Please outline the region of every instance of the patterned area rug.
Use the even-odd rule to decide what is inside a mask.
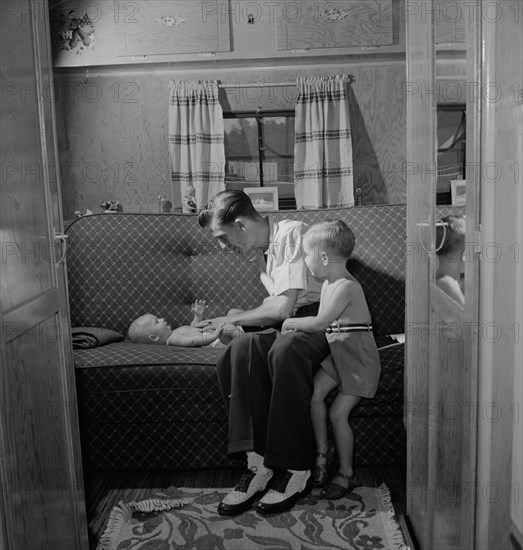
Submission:
[[[119,503],[112,511],[105,531],[98,544],[97,550],[256,550],[260,549],[271,550],[353,549],[358,550],[409,550],[395,516],[388,489],[385,484],[377,488],[360,487],[339,501],[320,500],[318,489],[300,500],[291,511],[271,516],[261,516],[253,510],[232,518],[221,517],[217,512],[217,506],[227,489],[183,489],[171,488],[140,502]]]

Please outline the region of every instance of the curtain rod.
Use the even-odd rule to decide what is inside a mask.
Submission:
[[[223,89],[232,88],[241,88],[258,87],[262,86],[267,87],[282,87],[297,86],[297,81],[291,82],[263,82],[245,83],[237,82],[233,84],[225,83],[219,83],[218,87]],[[350,81],[350,75],[340,75],[349,81]]]
[[[267,87],[281,87],[296,86],[296,82],[269,82],[247,83],[242,83],[238,82],[233,84],[218,84],[218,88],[241,88],[258,87],[262,86]]]

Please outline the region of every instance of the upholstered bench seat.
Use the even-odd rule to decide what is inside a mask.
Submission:
[[[123,341],[92,349],[74,351],[74,358],[84,461],[86,469],[180,469],[240,466],[244,460],[227,455],[227,418],[216,375],[216,358],[220,350],[212,347],[188,348],[133,344]],[[251,308],[260,304],[266,294],[258,278],[255,265],[221,250],[208,232],[201,229],[193,215],[104,214],[81,217],[67,229],[69,238],[67,258],[72,327],[100,327],[124,333],[133,319],[148,312],[164,317],[174,326],[191,323],[190,305],[198,298],[208,301],[208,317],[223,315],[230,307]],[[404,332],[404,278],[405,206],[390,206],[280,213],[274,217],[300,219],[310,224],[327,218],[343,218],[355,232],[357,243],[349,268],[362,284],[372,313],[374,332],[377,337]],[[399,463],[405,461],[405,432],[403,424],[404,351],[402,344],[381,349],[382,373],[376,398],[362,400],[350,416],[355,435],[355,464]]]
[[[227,457],[227,417],[216,381],[215,362],[218,351],[214,348],[184,348],[117,343],[91,350],[79,350],[75,352],[77,382],[83,431],[88,435],[84,441],[89,468],[98,469],[126,468],[177,469],[227,467],[240,465],[237,459]],[[357,463],[401,462],[403,449],[394,436],[401,424],[403,408],[403,345],[382,350],[382,392],[374,399],[365,401],[353,410],[352,420],[357,440],[355,458]],[[378,419],[372,431],[373,437],[366,436],[369,419]],[[175,447],[170,443],[175,441],[188,441]],[[375,437],[376,430],[382,435],[379,439]]]

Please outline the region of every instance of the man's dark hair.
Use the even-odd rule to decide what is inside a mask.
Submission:
[[[247,218],[256,218],[258,214],[253,205],[249,196],[241,190],[227,190],[217,193],[202,211],[198,215],[198,221],[201,227],[207,227],[213,219],[222,225],[227,225],[233,223],[239,216]]]

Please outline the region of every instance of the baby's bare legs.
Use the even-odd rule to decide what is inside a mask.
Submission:
[[[191,310],[194,314],[194,317],[191,323],[191,326],[196,324],[204,320],[204,315],[207,305],[205,300],[195,300],[195,303],[192,305]]]

